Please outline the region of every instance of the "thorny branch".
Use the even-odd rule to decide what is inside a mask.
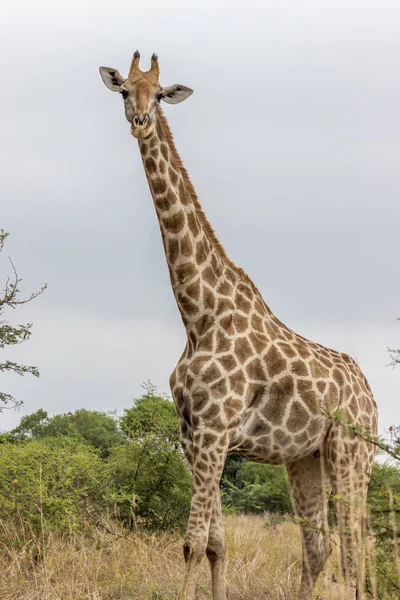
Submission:
[[[7,278],[4,289],[0,298],[0,318],[6,307],[15,309],[19,305],[25,304],[31,301],[43,292],[47,288],[47,284],[43,285],[38,291],[34,292],[27,298],[19,298],[20,291],[19,286],[22,280],[18,276],[15,266],[10,257],[9,259],[12,271],[12,275]],[[4,349],[8,345],[14,345],[22,343],[30,337],[31,333],[32,323],[21,324],[16,326],[11,325],[7,319],[0,319],[0,349]],[[23,376],[28,373],[38,377],[39,373],[37,367],[21,365],[11,361],[6,361],[0,364],[0,372],[11,371]],[[0,391],[0,413],[4,407],[9,408],[18,406],[22,403],[16,400],[12,395]],[[4,247],[5,241],[9,234],[0,229],[0,254]]]

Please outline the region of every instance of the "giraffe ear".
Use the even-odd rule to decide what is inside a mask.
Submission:
[[[162,88],[160,93],[159,98],[170,104],[177,104],[183,101],[189,97],[193,93],[192,89],[185,86],[178,84]]]
[[[101,77],[106,87],[115,92],[119,92],[121,85],[126,81],[117,70],[112,68],[106,67],[100,67],[99,69]]]

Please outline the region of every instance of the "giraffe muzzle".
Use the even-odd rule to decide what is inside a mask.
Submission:
[[[143,139],[147,137],[153,131],[154,124],[151,120],[147,114],[142,117],[138,115],[136,115],[133,117],[131,129],[133,136],[139,139]]]

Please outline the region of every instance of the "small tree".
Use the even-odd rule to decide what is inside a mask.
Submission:
[[[14,326],[10,324],[9,320],[3,318],[3,313],[6,307],[14,309],[19,305],[28,303],[35,298],[45,290],[48,285],[43,285],[38,291],[33,293],[27,298],[21,298],[19,287],[21,280],[18,276],[13,262],[9,258],[12,272],[11,276],[7,277],[3,292],[0,298],[0,348],[5,348],[5,346],[19,344],[29,339],[31,333],[32,323],[28,323]],[[39,376],[39,372],[36,366],[26,366],[7,360],[4,362],[0,362],[0,372],[14,372],[22,376],[29,373],[37,377]],[[5,408],[15,407],[22,404],[10,394],[0,391],[0,413]],[[9,234],[0,229],[0,254],[3,249],[5,241]]]

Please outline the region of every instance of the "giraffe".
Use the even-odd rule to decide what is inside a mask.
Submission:
[[[213,600],[226,600],[226,541],[222,519],[219,484],[227,453],[234,452],[252,461],[286,465],[293,490],[302,533],[303,561],[298,600],[309,600],[318,577],[331,551],[331,544],[326,531],[327,503],[330,491],[336,496],[340,538],[340,564],[346,585],[345,600],[363,597],[363,571],[356,559],[362,555],[361,524],[368,483],[374,458],[374,445],[355,432],[361,428],[375,436],[377,427],[377,409],[370,387],[356,362],[349,356],[308,340],[292,331],[275,316],[246,272],[230,260],[204,213],[188,174],[178,153],[160,103],[178,104],[190,96],[194,90],[182,85],[160,87],[158,56],[152,55],[150,70],[142,71],[139,66],[140,54],[135,51],[127,79],[114,68],[100,67],[101,78],[108,88],[122,95],[126,117],[138,144],[160,227],[173,292],[187,335],[186,346],[170,378],[170,384],[179,419],[181,444],[193,475],[193,486],[189,520],[183,550],[186,567],[182,595],[185,600],[194,600],[200,562],[206,553],[210,564]]]

